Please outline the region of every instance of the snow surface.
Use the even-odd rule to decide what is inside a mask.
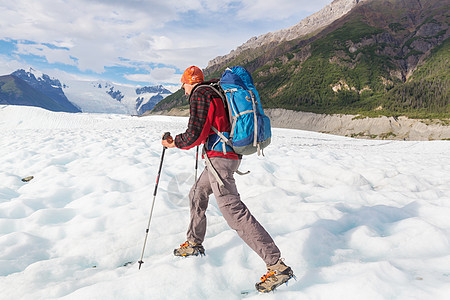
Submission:
[[[179,133],[185,130],[188,118],[156,116],[140,118],[122,115],[55,113],[32,107],[0,106],[0,299],[240,299],[242,290],[250,290],[265,272],[265,264],[226,224],[212,195],[208,211],[208,229],[205,243],[206,257],[176,258],[172,250],[184,241],[189,218],[187,194],[193,182],[195,150],[167,149],[142,268],[138,270],[154,187],[162,150],[160,138],[164,131]],[[265,157],[249,156],[242,161],[241,170],[252,170],[250,175],[236,177],[241,197],[256,217],[271,234],[297,277],[273,293],[247,296],[258,299],[450,299],[450,141],[413,142],[360,140],[299,130],[273,129],[273,143],[265,150]],[[31,175],[35,178],[25,184],[20,179]]]

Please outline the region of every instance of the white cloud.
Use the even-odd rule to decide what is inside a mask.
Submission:
[[[202,7],[204,7],[206,11],[218,12],[222,12],[227,13],[232,7],[236,7],[239,3],[241,1],[229,0],[215,1],[207,0],[203,0],[201,1]]]
[[[176,70],[172,68],[156,68],[151,71],[151,73],[152,77],[159,81],[161,81],[168,80],[173,78],[176,72]]]
[[[170,49],[175,48],[175,44],[174,43],[171,39],[166,36],[156,36],[154,37],[153,37],[151,42],[149,43],[152,48],[152,49],[157,50]]]
[[[75,61],[70,57],[70,53],[68,49],[55,48],[51,48],[45,45],[40,44],[36,44],[22,43],[19,42],[17,45],[17,49],[14,53],[27,55],[29,54],[46,57],[47,61],[50,63],[61,63],[69,65],[75,65]]]
[[[125,75],[123,76],[129,80],[139,82],[151,82],[153,81],[153,77],[149,74],[132,74],[128,75]]]
[[[130,62],[147,62],[148,64],[174,66],[180,71],[193,64],[205,67],[210,59],[227,53],[253,36],[265,33],[256,24],[266,24],[267,28],[271,27],[274,20],[283,20],[287,18],[303,19],[305,9],[314,12],[332,1],[330,0],[307,1],[303,0],[280,0],[276,1],[256,0],[224,0],[220,1],[200,0],[54,0],[30,1],[26,0],[0,1],[0,39],[10,39],[18,42],[17,54],[31,54],[43,57],[50,63],[59,63],[75,66],[82,71],[105,72],[105,67],[125,65]]]
[[[133,74],[125,75],[123,76],[129,80],[139,82],[147,82],[157,84],[162,84],[160,83],[179,85],[180,83],[180,75],[176,74],[176,70],[172,68],[153,68],[149,73],[141,74]]]
[[[23,68],[24,64],[24,63],[17,60],[12,60],[8,57],[3,55],[0,55],[0,76],[12,73],[13,72],[18,69]]]
[[[270,1],[264,0],[242,0],[243,9],[239,11],[238,15],[240,18],[254,20],[262,19],[275,20],[280,20],[289,18],[297,15],[301,15],[305,12],[314,13],[330,3],[332,2],[328,0],[317,0],[313,1],[297,0],[299,1],[285,0]]]

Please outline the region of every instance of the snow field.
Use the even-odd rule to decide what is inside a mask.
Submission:
[[[195,150],[167,149],[142,268],[135,263],[140,258],[162,149],[160,139],[165,130],[176,134],[185,131],[187,118],[157,116],[140,118],[118,115],[53,113],[34,108],[0,106],[0,287],[2,299],[174,299],[187,297],[198,299],[241,299],[240,291],[250,289],[265,272],[264,263],[226,224],[212,195],[208,210],[208,229],[205,242],[206,256],[184,259],[173,257],[172,250],[184,241],[189,218],[188,193],[194,179]],[[242,199],[275,240],[288,264],[292,267],[297,278],[273,293],[248,297],[270,299],[448,299],[450,295],[450,141],[415,142],[359,140],[298,130],[274,129],[272,145],[265,150],[265,157],[250,156],[243,160],[240,169],[252,171],[249,175],[235,176]],[[35,178],[26,184],[20,179],[30,175]]]

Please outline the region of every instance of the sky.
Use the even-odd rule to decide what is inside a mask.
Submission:
[[[332,2],[332,0],[280,0],[276,1],[262,0],[163,0],[41,0],[37,1],[21,0],[10,1],[0,0],[0,75],[6,75],[20,68],[27,69],[31,67],[58,79],[107,80],[118,83],[134,85],[152,85],[157,84],[178,85],[182,72],[193,64],[205,69],[209,60],[228,53],[253,37],[292,26]]]

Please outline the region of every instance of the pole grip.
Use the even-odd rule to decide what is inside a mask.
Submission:
[[[162,138],[163,140],[167,140],[168,143],[172,143],[173,142],[173,138],[171,136],[170,132],[165,132]]]

